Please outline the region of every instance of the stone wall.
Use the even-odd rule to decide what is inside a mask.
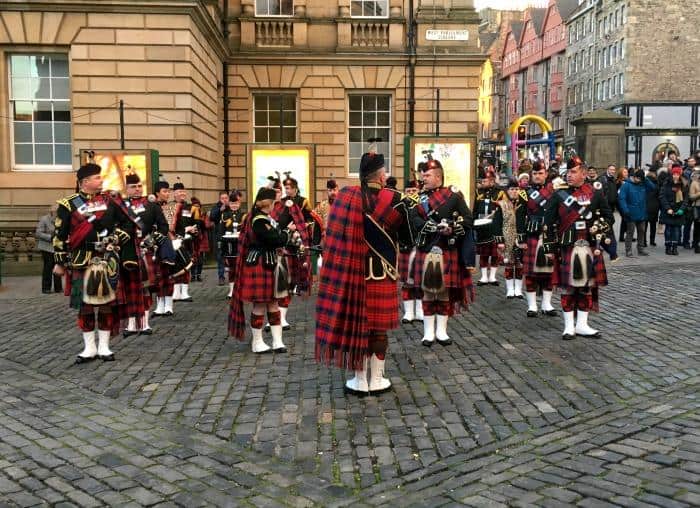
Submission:
[[[158,2],[149,2],[148,15],[138,11],[138,2],[130,2],[121,13],[118,6],[111,8],[113,12],[52,12],[42,9],[41,2],[29,3],[38,10],[31,12],[0,11],[0,75],[7,76],[7,55],[16,52],[66,52],[69,58],[72,118],[73,166],[79,165],[79,149],[116,149],[120,148],[118,100],[125,102],[125,149],[157,149],[160,154],[160,171],[173,180],[176,174],[205,202],[216,201],[216,189],[222,185],[223,160],[220,88],[224,42],[215,38],[216,25],[206,10],[197,11],[198,2],[184,2],[179,14],[158,13]],[[75,182],[73,172],[46,172],[32,173],[13,171],[12,167],[9,122],[1,122],[0,135],[0,228],[8,224],[21,228],[33,229],[36,219],[46,212],[45,205],[72,190]],[[0,92],[0,115],[10,116],[7,90],[4,86]]]

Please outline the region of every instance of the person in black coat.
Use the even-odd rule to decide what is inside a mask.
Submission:
[[[647,232],[649,240],[648,244],[652,246],[656,246],[656,232],[659,214],[660,205],[659,200],[659,194],[658,190],[659,186],[657,176],[657,171],[655,167],[651,167],[645,177],[657,185],[657,192],[647,192],[646,196],[647,204],[647,219],[643,243],[644,241],[643,247],[647,247]]]
[[[685,216],[688,206],[688,189],[684,184],[682,178],[682,168],[679,164],[672,166],[671,177],[667,179],[659,194],[660,206],[660,222],[665,224],[665,243],[667,255],[678,255],[677,247],[681,237],[681,228],[685,221]]]

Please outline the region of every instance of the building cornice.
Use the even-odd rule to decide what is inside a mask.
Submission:
[[[409,53],[369,53],[365,52],[351,53],[330,53],[326,54],[290,52],[285,53],[265,54],[258,51],[250,52],[237,52],[230,57],[228,63],[233,64],[298,65],[367,65],[368,59],[371,59],[371,65],[399,65],[404,66],[408,64]],[[416,66],[426,65],[451,64],[480,65],[486,60],[486,56],[478,53],[467,53],[461,54],[452,53],[448,54],[427,55],[417,54]]]
[[[0,8],[4,11],[41,12],[107,13],[124,14],[188,14],[219,57],[223,59],[230,55],[230,50],[219,28],[207,10],[206,5],[210,4],[210,0],[102,0],[98,2],[87,0],[5,0]]]

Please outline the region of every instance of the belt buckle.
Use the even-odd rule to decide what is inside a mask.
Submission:
[[[575,224],[575,228],[577,231],[586,229],[586,222],[584,221],[576,221]]]

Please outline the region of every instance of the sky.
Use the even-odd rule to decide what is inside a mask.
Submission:
[[[488,7],[503,10],[522,10],[528,7],[546,7],[547,3],[547,0],[475,0],[475,6],[476,10]]]

